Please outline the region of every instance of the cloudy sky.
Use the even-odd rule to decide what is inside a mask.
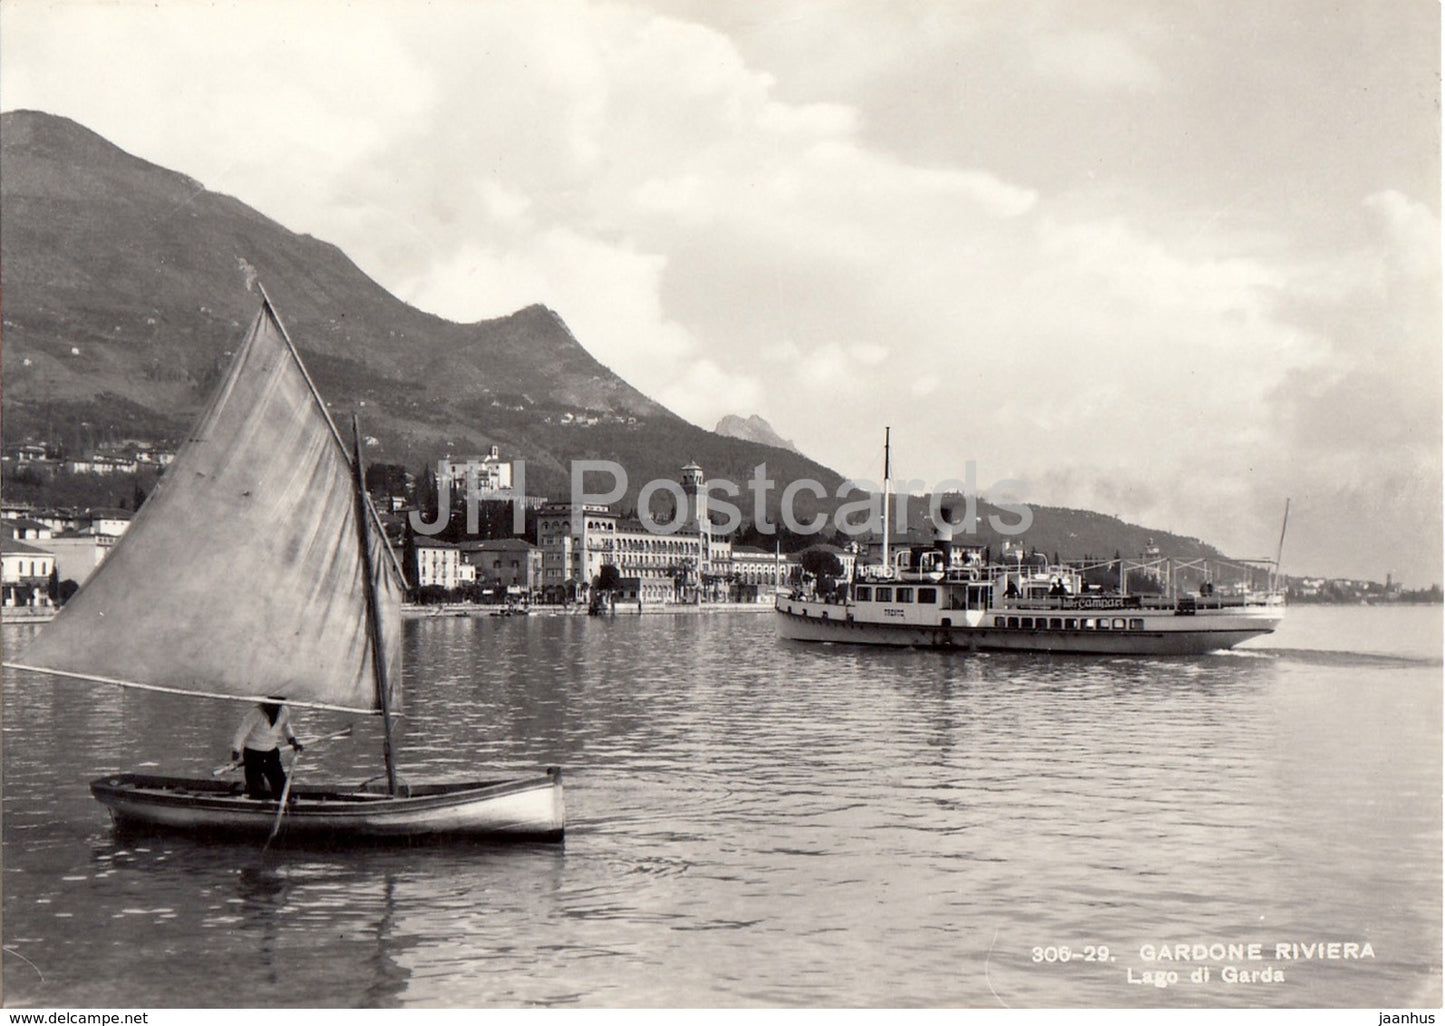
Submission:
[[[237,197],[291,228],[337,243],[373,278],[413,305],[459,321],[499,316],[536,301],[557,309],[586,348],[636,386],[704,427],[725,413],[760,414],[807,453],[848,475],[879,477],[883,425],[892,425],[896,473],[930,484],[962,476],[971,460],[981,487],[1012,478],[1029,502],[1083,506],[1213,541],[1239,556],[1272,553],[1286,496],[1293,499],[1287,570],[1429,583],[1441,579],[1439,5],[1433,0],[1151,0],[758,0],[353,2],[5,0],[0,9],[0,106],[66,114],[133,152]]]

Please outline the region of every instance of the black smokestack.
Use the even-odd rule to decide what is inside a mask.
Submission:
[[[939,517],[935,522],[934,539],[935,547],[943,554],[943,562],[945,567],[951,565],[952,541],[954,526],[952,519],[952,507],[947,505],[940,506]]]

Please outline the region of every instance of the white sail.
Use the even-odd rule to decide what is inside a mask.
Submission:
[[[250,700],[280,694],[290,705],[372,712],[381,707],[372,651],[386,652],[383,678],[394,689],[400,679],[400,574],[371,508],[358,490],[348,454],[269,303],[265,302],[208,411],[107,559],[14,665],[166,691]],[[378,615],[372,620],[365,587],[361,538],[370,544]]]

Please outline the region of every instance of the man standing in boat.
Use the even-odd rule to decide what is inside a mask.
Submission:
[[[238,728],[233,739],[231,755],[232,762],[243,762],[246,796],[253,798],[279,797],[284,789],[286,777],[280,758],[279,745],[285,739],[298,754],[303,750],[291,727],[288,710],[283,703],[285,696],[273,696],[270,700],[259,703],[248,711]]]

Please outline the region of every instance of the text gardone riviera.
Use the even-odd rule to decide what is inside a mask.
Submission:
[[[1307,942],[1294,941],[1278,942],[1269,945],[1259,942],[1144,944],[1139,947],[1140,959],[1147,962],[1165,961],[1186,962],[1260,960],[1270,959],[1278,961],[1374,959],[1376,955],[1370,942],[1320,940]]]

